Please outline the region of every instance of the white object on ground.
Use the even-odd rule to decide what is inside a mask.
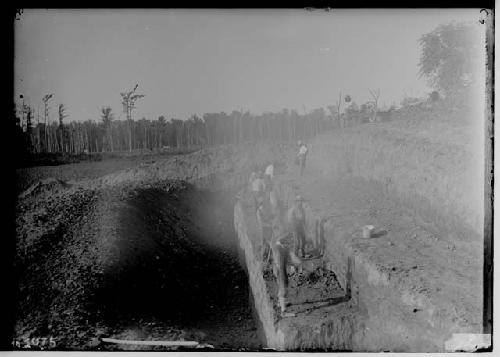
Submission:
[[[197,346],[200,344],[195,341],[156,341],[134,340],[122,340],[110,338],[102,338],[101,340],[104,342],[119,344],[139,345],[162,346]]]
[[[367,225],[363,227],[363,238],[371,238],[374,228],[374,226],[372,225]]]
[[[491,334],[482,334],[460,333],[454,333],[451,338],[445,341],[445,350],[448,352],[456,352],[460,351],[469,352],[474,352],[481,348],[487,348],[491,347],[492,340],[491,339]]]

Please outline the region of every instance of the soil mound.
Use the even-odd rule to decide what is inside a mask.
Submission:
[[[57,343],[56,349],[114,349],[114,346],[99,345],[97,337],[146,336],[150,339],[176,339],[179,331],[183,331],[183,336],[194,335],[199,342],[210,344],[220,349],[246,347],[254,350],[260,346],[250,306],[246,275],[238,261],[235,244],[230,195],[203,192],[182,181],[164,181],[154,185],[145,186],[116,187],[91,193],[81,189],[65,190],[46,201],[36,200],[38,209],[23,199],[18,208],[18,235],[22,244],[18,244],[17,273],[19,278],[18,315],[15,337],[21,341],[34,337],[53,337]],[[34,214],[36,210],[44,212],[42,220]],[[60,183],[51,181],[55,190]]]

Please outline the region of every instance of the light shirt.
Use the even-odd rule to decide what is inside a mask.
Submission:
[[[301,145],[299,149],[299,155],[304,155],[306,154],[308,150],[306,146],[307,145]]]
[[[265,171],[265,174],[270,176],[272,179],[274,175],[274,167],[272,164],[268,166],[267,167]]]
[[[263,179],[259,178],[256,178],[252,183],[252,190],[255,192],[261,192],[265,191],[265,183]]]

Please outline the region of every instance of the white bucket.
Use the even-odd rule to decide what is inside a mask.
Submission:
[[[372,225],[367,225],[363,227],[363,238],[365,238],[367,239],[372,237],[373,229],[374,231],[374,226]]]

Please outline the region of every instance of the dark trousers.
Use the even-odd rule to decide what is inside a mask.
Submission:
[[[259,201],[258,203],[259,197],[265,197],[265,193],[261,191],[252,191],[252,196],[253,196],[255,212],[257,212],[259,205]]]
[[[301,177],[302,176],[305,168],[306,162],[306,155],[302,154],[300,154],[299,157],[300,173]]]
[[[292,252],[288,248],[278,244],[272,244],[273,263],[276,268],[275,275],[277,279],[278,287],[278,297],[285,298],[287,295],[288,282],[287,267],[289,264],[296,266],[300,265],[303,262]]]
[[[303,257],[305,253],[304,249],[305,245],[305,226],[303,222],[299,222],[301,223],[296,223],[292,225],[293,231],[294,243],[294,251],[297,256],[302,257]]]
[[[262,258],[265,259],[268,255],[271,248],[270,246],[272,237],[272,228],[270,227],[262,227]]]
[[[276,265],[277,271],[275,271],[276,276],[278,285],[278,297],[284,298],[286,295],[288,285],[287,266],[288,250],[280,245],[274,244],[272,249],[273,257],[273,263]]]

